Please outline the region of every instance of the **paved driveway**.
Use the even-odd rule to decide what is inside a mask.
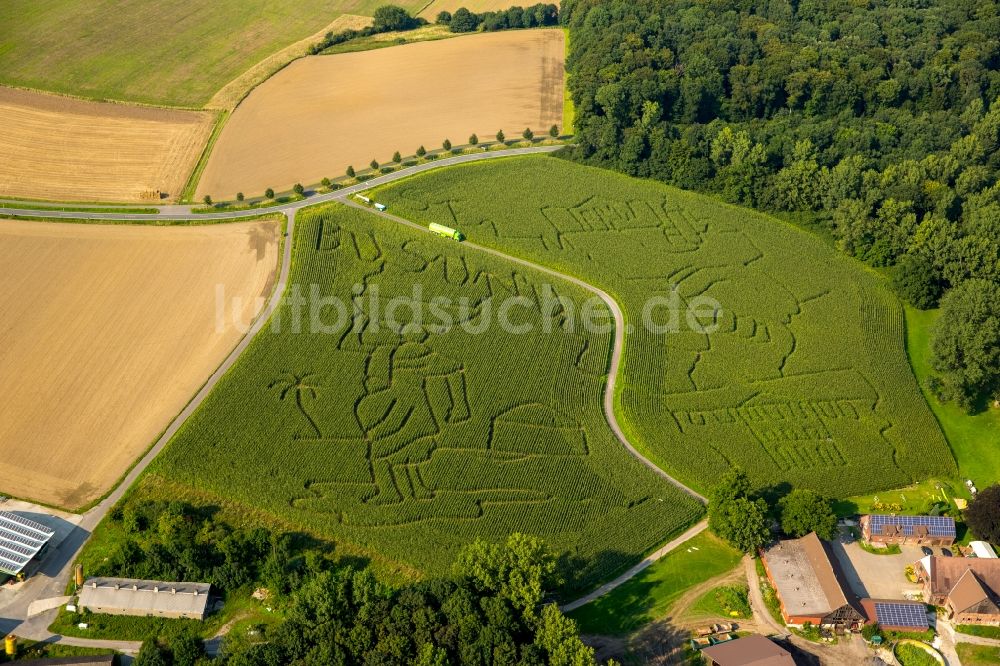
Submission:
[[[862,549],[849,533],[845,532],[841,538],[833,542],[833,550],[853,591],[861,598],[900,599],[919,595],[921,589],[919,585],[909,582],[905,575],[905,567],[919,560],[922,556],[921,550],[918,546],[901,545],[902,553],[895,555],[870,553]]]

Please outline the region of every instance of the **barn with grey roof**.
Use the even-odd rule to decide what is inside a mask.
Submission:
[[[181,618],[203,620],[207,614],[211,585],[203,583],[171,582],[117,578],[90,578],[78,589],[79,605],[95,613],[118,615],[164,617],[177,619]]]
[[[0,578],[21,574],[32,560],[38,557],[55,533],[52,529],[13,512],[0,511]]]

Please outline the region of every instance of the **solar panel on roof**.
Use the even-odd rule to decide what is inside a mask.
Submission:
[[[20,528],[32,531],[41,536],[52,536],[55,532],[44,525],[10,512],[0,511],[0,521],[19,526]]]
[[[40,551],[55,533],[52,529],[16,514],[0,510],[0,571],[11,574],[18,574]]]
[[[870,517],[872,533],[882,534],[884,525],[899,525],[907,536],[913,536],[915,527],[919,525],[926,526],[930,536],[955,538],[956,534],[954,521],[951,517],[939,516],[895,516],[880,514],[872,514]]]
[[[35,539],[7,530],[0,524],[0,542],[5,541],[12,541],[24,544],[30,547],[39,547],[43,544],[45,540]]]
[[[928,626],[927,614],[924,606],[920,604],[911,604],[884,602],[874,602],[876,618],[880,625],[887,626],[896,626],[920,628],[924,628]]]
[[[37,552],[37,549],[29,548],[9,542],[0,542],[0,552],[6,551],[7,552],[16,553],[30,558],[32,556]]]

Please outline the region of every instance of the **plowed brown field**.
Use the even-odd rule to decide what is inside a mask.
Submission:
[[[371,159],[386,160],[397,150],[406,156],[422,144],[436,149],[446,137],[460,145],[474,132],[486,140],[502,128],[508,136],[517,137],[526,126],[542,133],[554,124],[562,126],[564,34],[558,29],[490,33],[360,52],[299,59],[254,90],[233,113],[217,142],[198,187],[198,197],[208,194],[217,199],[230,199],[239,191],[256,196],[269,187],[279,190],[289,189],[296,182],[307,184],[342,174],[348,165],[366,168]]]
[[[0,261],[6,278],[0,282],[0,425],[0,492],[67,508],[78,508],[102,496],[169,423],[238,342],[243,329],[233,324],[232,311],[249,323],[271,290],[278,259],[278,227],[273,221],[198,227],[152,227],[0,221],[0,225]],[[221,327],[216,325],[216,292],[220,284],[232,308]]]
[[[207,112],[172,110],[93,102],[0,87],[0,171],[0,197],[18,197],[75,201],[144,201],[143,192],[161,191],[173,199],[179,195],[212,129],[213,115]]]

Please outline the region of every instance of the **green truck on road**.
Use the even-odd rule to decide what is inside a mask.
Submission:
[[[428,228],[432,232],[443,237],[451,238],[457,241],[465,240],[463,234],[457,230],[446,226],[435,223],[431,223]]]

